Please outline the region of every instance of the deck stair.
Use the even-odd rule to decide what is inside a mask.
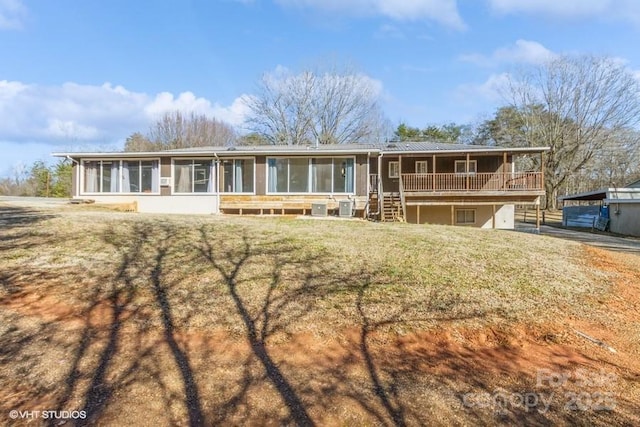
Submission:
[[[404,222],[404,214],[402,206],[401,196],[399,192],[389,192],[384,194],[382,200],[382,216],[381,220],[385,222]]]

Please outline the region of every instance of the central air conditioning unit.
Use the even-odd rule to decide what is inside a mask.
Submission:
[[[160,186],[166,187],[171,185],[171,178],[169,177],[161,177],[160,180]]]
[[[351,200],[343,200],[339,201],[339,216],[342,217],[352,217],[353,215],[353,201]]]
[[[312,203],[312,208],[311,212],[312,216],[319,216],[317,217],[323,216],[327,216],[327,204],[325,203]]]

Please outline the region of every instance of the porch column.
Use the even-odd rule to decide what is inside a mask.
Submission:
[[[432,191],[436,191],[436,156],[434,153],[432,156]]]
[[[544,151],[543,151],[540,153],[541,163],[540,167],[541,171],[541,180],[540,185],[541,183],[541,189],[545,189],[544,178],[545,180],[545,166],[544,168],[545,156]],[[547,202],[547,207],[548,205],[548,200]]]
[[[403,185],[402,178],[402,155],[400,155],[398,156],[399,182],[399,192]]]
[[[382,171],[382,160],[383,154],[380,154],[378,157],[378,186],[377,190],[379,191],[382,183],[382,176],[383,178]],[[380,198],[381,196],[382,195],[377,196]]]
[[[417,218],[416,223],[419,224],[420,224],[420,205],[417,205]]]
[[[451,225],[455,225],[455,206],[453,205],[451,205]]]
[[[469,186],[470,176],[469,169],[470,159],[470,155],[468,152],[466,155],[466,190],[469,191]]]
[[[506,189],[507,177],[507,158],[507,154],[506,150],[503,154],[502,176],[502,190]]]
[[[539,232],[540,228],[540,203],[537,203],[536,206],[536,228]]]

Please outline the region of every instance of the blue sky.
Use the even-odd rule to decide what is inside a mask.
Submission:
[[[175,0],[142,1],[0,0],[0,177],[11,176],[17,166],[48,158],[51,151],[72,150],[121,149],[126,137],[136,131],[145,132],[160,114],[177,109],[216,116],[242,129],[246,97],[254,93],[260,76],[285,68],[293,72],[328,61],[353,64],[362,74],[376,81],[384,111],[395,126],[401,122],[421,127],[431,124],[477,122],[490,115],[502,101],[497,91],[507,72],[566,53],[608,55],[621,59],[640,79],[640,0]]]

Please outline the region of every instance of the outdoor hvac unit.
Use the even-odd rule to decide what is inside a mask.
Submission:
[[[341,200],[339,203],[339,216],[342,217],[351,217],[353,213],[353,201],[351,200]]]
[[[170,186],[171,180],[171,178],[169,177],[161,177],[160,180],[160,186]]]
[[[327,204],[325,203],[312,203],[312,216],[327,216]]]

